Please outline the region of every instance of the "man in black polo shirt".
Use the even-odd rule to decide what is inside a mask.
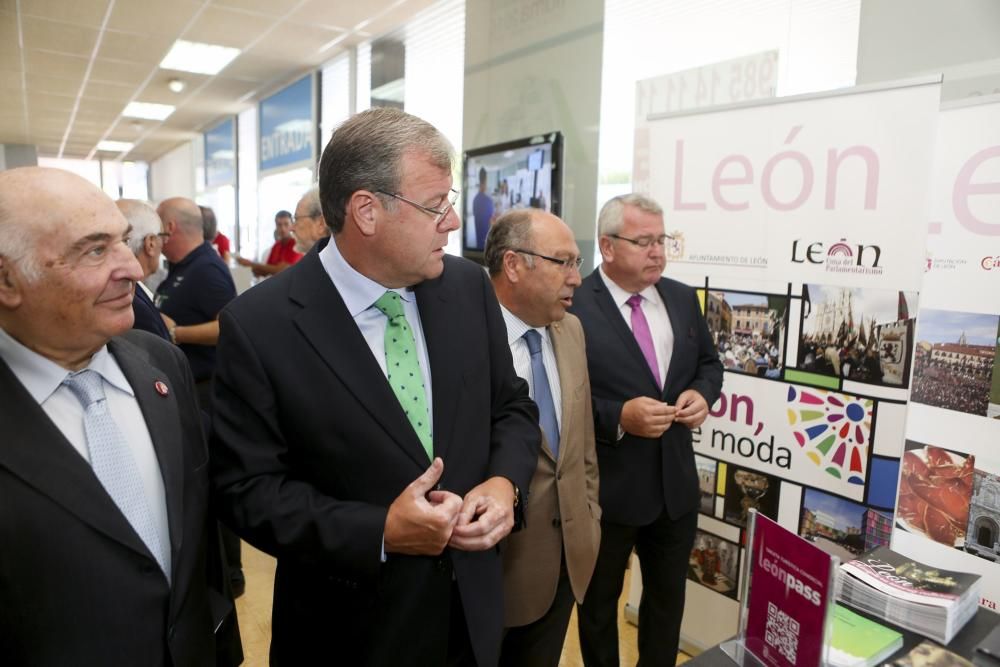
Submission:
[[[157,211],[169,236],[163,246],[163,254],[171,264],[167,277],[157,288],[156,306],[166,317],[170,339],[178,345],[189,361],[194,378],[201,409],[211,415],[211,380],[215,369],[216,347],[219,332],[217,318],[223,307],[236,297],[236,289],[229,270],[213,247],[204,238],[202,212],[194,201],[184,198],[172,198],[161,202]],[[242,569],[239,537],[220,524],[233,595],[237,597],[245,590],[245,580]]]
[[[217,317],[222,308],[236,296],[236,289],[229,270],[211,246],[204,241],[202,216],[199,207],[188,198],[170,198],[161,203],[157,210],[169,235],[163,247],[163,254],[170,263],[169,274],[157,289],[157,307],[169,318],[168,325],[172,340],[177,343],[188,358],[196,384],[202,409],[211,411],[209,386],[215,365],[215,347],[218,337]]]

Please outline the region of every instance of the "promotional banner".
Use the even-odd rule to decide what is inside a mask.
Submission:
[[[703,497],[699,529],[708,536],[744,545],[746,517],[752,508],[845,561],[889,540],[904,433],[919,292],[924,270],[926,224],[939,101],[939,82],[924,80],[880,88],[864,88],[651,117],[647,125],[649,192],[663,207],[668,239],[666,276],[698,287],[708,324],[726,372],[722,394],[704,425],[693,434]],[[736,632],[734,595],[695,581],[690,584],[682,634],[693,646],[709,646]]]
[[[204,133],[205,161],[205,188],[212,188],[224,185],[229,185],[235,183],[236,165],[236,152],[235,119],[231,117],[221,122],[211,129]]]
[[[311,162],[314,158],[314,138],[316,131],[313,75],[309,74],[259,102],[259,150],[260,160],[259,167],[262,172],[303,162]]]
[[[1000,612],[1000,449],[1000,363],[996,360],[1000,320],[1000,96],[991,96],[941,109],[931,193],[932,202],[919,315],[914,340],[912,392],[906,427],[906,441],[892,543],[892,549],[940,568],[978,573],[983,576],[982,606]]]

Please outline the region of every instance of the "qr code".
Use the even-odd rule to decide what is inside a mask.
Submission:
[[[765,630],[765,640],[767,644],[776,648],[780,654],[789,661],[794,663],[796,658],[800,627],[798,622],[787,614],[777,608],[773,603],[769,602],[768,607],[767,622]]]

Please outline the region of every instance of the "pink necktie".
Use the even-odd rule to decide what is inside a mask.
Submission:
[[[643,296],[634,293],[627,301],[631,309],[631,323],[633,334],[639,346],[656,381],[657,387],[662,388],[662,383],[659,372],[657,358],[649,326],[641,307]]]

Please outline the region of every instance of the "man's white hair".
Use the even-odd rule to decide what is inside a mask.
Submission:
[[[134,255],[138,256],[142,250],[146,238],[160,233],[162,229],[161,220],[156,211],[148,202],[134,199],[119,199],[117,205],[132,228],[128,244]]]

